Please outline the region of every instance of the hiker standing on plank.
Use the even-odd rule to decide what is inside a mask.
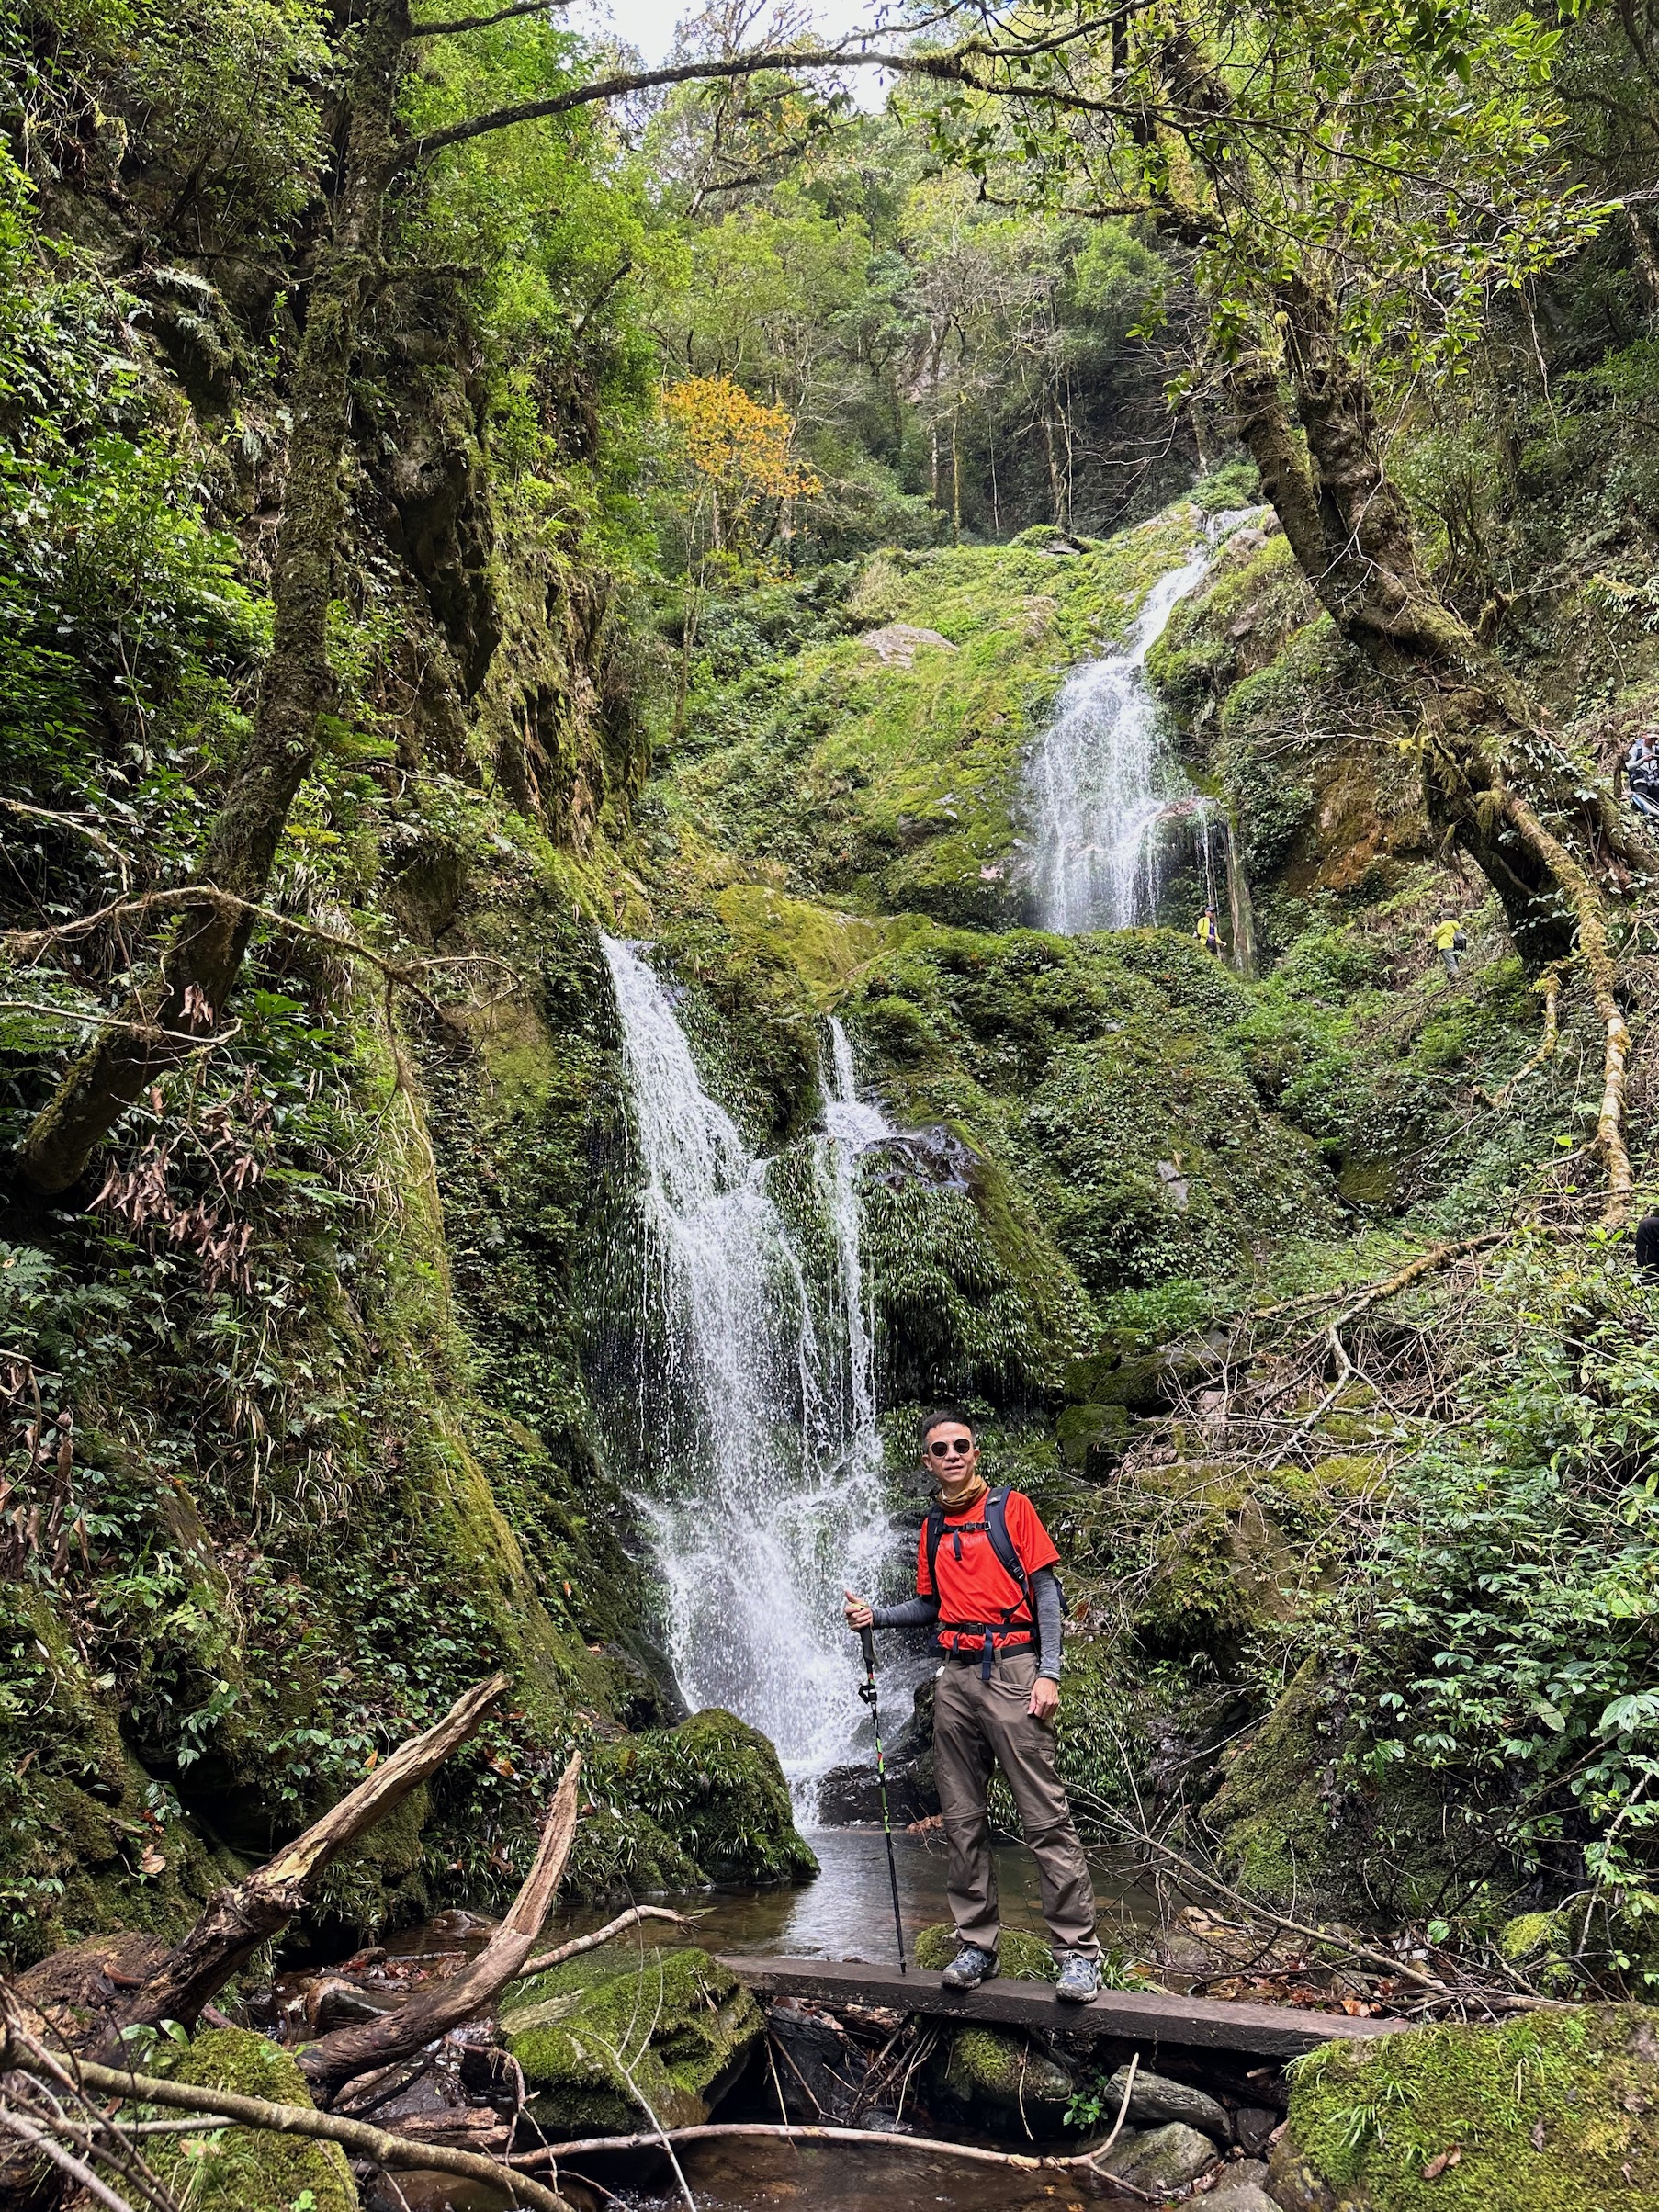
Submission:
[[[935,1688],[934,1765],[949,1856],[949,1899],[960,1949],[942,1978],[948,1988],[970,1990],[996,1972],[999,1936],[999,1904],[988,1800],[993,1766],[1000,1769],[1013,1795],[1038,1869],[1044,1912],[1060,1972],[1056,1995],[1068,2003],[1089,2003],[1100,1992],[1100,1956],[1091,1879],[1055,1763],[1054,1724],[1059,1700],[1063,1607],[1055,1570],[1058,1555],[1029,1498],[1013,1488],[990,1489],[981,1473],[972,1422],[956,1407],[930,1412],[920,1425],[922,1457],[939,1493],[919,1539],[916,1597],[897,1605],[875,1607],[848,1591],[844,1616],[852,1629],[934,1625],[943,1660]]]

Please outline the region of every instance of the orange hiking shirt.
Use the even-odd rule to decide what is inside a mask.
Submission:
[[[984,1525],[987,1498],[983,1495],[954,1517],[947,1515],[937,1555],[938,1590],[928,1570],[926,1522],[919,1537],[917,1587],[921,1597],[938,1597],[940,1606],[939,1641],[943,1648],[980,1652],[984,1645],[984,1634],[953,1631],[945,1625],[952,1621],[998,1623],[1012,1613],[1015,1632],[1034,1641],[1035,1623],[1029,1617],[1022,1591],[998,1559]],[[1028,1577],[1057,1563],[1059,1555],[1030,1499],[1015,1489],[1006,1498],[1005,1518],[1009,1537]]]

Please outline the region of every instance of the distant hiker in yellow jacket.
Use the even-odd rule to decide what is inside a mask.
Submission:
[[[1195,935],[1206,952],[1218,958],[1222,956],[1223,946],[1216,918],[1216,908],[1207,905],[1196,926]]]
[[[1455,980],[1459,975],[1462,958],[1467,945],[1466,934],[1454,918],[1446,915],[1434,931],[1432,942],[1442,961],[1449,977]]]

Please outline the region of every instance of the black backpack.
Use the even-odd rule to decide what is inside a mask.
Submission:
[[[986,1532],[999,1563],[1022,1593],[1031,1631],[1034,1639],[1037,1624],[1035,1607],[1029,1578],[1007,1529],[1006,1506],[1011,1489],[1007,1484],[989,1490],[985,1498],[983,1521],[960,1523],[953,1534]],[[937,1596],[937,1554],[945,1531],[945,1512],[942,1504],[936,1502],[931,1507],[925,1524],[925,1548],[929,1576]],[[1009,1620],[1004,1626],[1028,1625]],[[1064,1612],[1063,1590],[1060,1602]]]

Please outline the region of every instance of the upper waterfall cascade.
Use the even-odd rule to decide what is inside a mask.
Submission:
[[[1206,808],[1161,744],[1157,704],[1145,673],[1146,658],[1179,604],[1204,580],[1221,539],[1264,512],[1252,507],[1210,518],[1205,541],[1152,585],[1123,646],[1071,672],[1061,690],[1051,722],[1027,766],[1027,808],[1033,830],[1034,901],[1039,926],[1066,936],[1092,929],[1128,929],[1152,919],[1159,889],[1158,823],[1185,801],[1197,818],[1207,883],[1213,880]]]
[[[877,1108],[858,1099],[851,1042],[834,1022],[823,1073],[824,1130],[813,1140],[810,1184],[823,1237],[809,1238],[790,1224],[769,1187],[769,1162],[752,1154],[730,1116],[706,1093],[666,987],[634,947],[606,937],[603,947],[615,990],[640,1176],[638,1202],[647,1247],[646,1340],[660,1348],[638,1374],[640,1423],[660,1439],[653,1488],[642,1498],[666,1595],[670,1654],[688,1701],[733,1710],[768,1734],[797,1789],[852,1753],[862,1710],[854,1695],[855,1650],[841,1620],[841,1588],[873,1585],[894,1546],[882,1495],[872,1326],[862,1268],[857,1156],[893,1133]]]

